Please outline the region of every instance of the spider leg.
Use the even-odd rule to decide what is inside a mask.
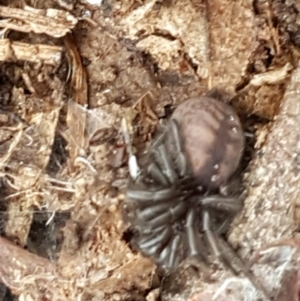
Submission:
[[[167,188],[155,191],[143,190],[128,189],[127,192],[127,198],[130,199],[134,201],[143,202],[156,202],[172,200],[172,198],[176,196],[178,193],[172,186],[171,188]]]
[[[168,261],[168,268],[175,267],[179,264],[180,258],[179,258],[181,238],[180,235],[176,235],[172,240],[172,241],[170,244],[170,251]]]
[[[215,87],[214,87],[208,91],[206,95],[208,97],[214,98],[216,99],[220,99],[221,95],[220,94],[221,91],[219,90]]]
[[[147,237],[145,236],[158,235],[165,227],[166,226],[161,226],[156,228],[152,228],[152,227],[145,228],[144,225],[140,228],[139,227],[135,227],[139,230],[140,236]]]
[[[165,265],[167,264],[165,263],[169,261],[170,251],[170,246],[171,248],[170,244],[167,244],[162,250],[159,254],[157,261],[159,263],[165,268],[169,268]]]
[[[199,252],[198,251],[197,241],[197,237],[195,229],[195,212],[192,210],[190,210],[187,215],[186,224],[185,224],[188,241],[189,247],[189,255],[192,256],[197,256]]]
[[[229,197],[225,197],[218,195],[210,195],[212,196],[207,196],[201,199],[200,202],[204,209],[205,208],[210,208],[235,214],[236,213],[237,213],[242,209],[243,205],[242,200],[239,198]]]
[[[232,221],[232,218],[226,218],[227,219],[224,219],[220,225],[217,226],[219,227],[215,229],[215,232],[220,235],[220,234],[224,234],[228,229]]]
[[[175,206],[171,207],[166,210],[161,214],[160,215],[156,214],[156,217],[152,219],[147,220],[143,219],[142,218],[141,223],[147,223],[148,227],[157,227],[161,226],[165,224],[172,223],[182,216],[186,211],[186,203],[179,200]],[[164,204],[159,204],[161,205],[157,205],[158,209],[156,207],[155,210],[157,210],[163,208],[165,208]],[[151,214],[151,208],[147,207],[146,209],[150,216]],[[139,216],[140,213],[136,214]]]
[[[183,210],[185,207],[185,205],[181,198],[178,199],[173,202],[177,205],[175,207],[173,203],[171,208],[169,202],[156,203],[152,205],[147,206],[144,208],[138,210],[137,212],[138,218],[144,221],[148,222],[158,217],[159,216],[163,216],[167,218],[171,215],[175,217],[170,220],[174,220],[174,218],[178,218],[179,217],[183,214]]]
[[[155,160],[159,165],[163,174],[168,178],[169,184],[173,185],[177,182],[178,178],[176,171],[173,166],[172,159],[169,155],[164,143],[163,143],[152,149],[153,155],[154,153]]]
[[[151,235],[143,236],[143,238],[137,242],[138,246],[143,252],[144,253],[148,255],[152,255],[158,251],[169,241],[172,234],[172,229],[169,227],[165,227],[159,234],[155,233]]]
[[[219,259],[224,266],[230,270],[236,275],[240,274],[241,272],[250,280],[252,284],[257,290],[261,291],[268,300],[270,300],[270,296],[264,287],[256,280],[254,276],[239,256],[235,252],[229,244],[220,236],[214,233],[211,229],[210,220],[210,216],[208,212],[204,210],[203,215],[203,228],[206,234],[209,243],[213,251],[215,256]],[[236,261],[234,267],[233,263],[233,259]]]
[[[150,221],[157,217],[159,215],[163,215],[170,206],[171,205],[167,202],[168,203],[162,202],[164,203],[159,203],[155,205],[151,205],[146,207],[143,209],[138,210],[137,214],[140,220],[148,222],[150,219]]]
[[[180,235],[177,234],[172,238],[166,246],[160,253],[157,261],[161,264],[164,269],[172,269],[177,267],[180,262],[181,257],[180,256],[181,249],[180,248],[181,239]]]
[[[188,163],[185,155],[183,149],[183,140],[180,134],[178,125],[176,121],[171,119],[167,127],[165,127],[164,131],[153,143],[150,150],[153,154],[155,159],[156,167],[159,167],[155,169],[155,164],[150,164],[149,168],[150,174],[157,178],[160,182],[165,184],[165,180],[168,180],[169,184],[174,185],[178,180],[178,173],[180,177],[184,177],[188,170]],[[177,169],[177,171],[174,167],[174,162]],[[161,175],[159,174],[159,170],[161,171]]]
[[[154,162],[151,162],[147,168],[147,172],[152,179],[160,184],[164,186],[167,186],[169,183],[168,179],[164,174],[158,165],[157,162],[153,161]]]
[[[200,256],[206,262],[205,258],[207,254],[207,253],[204,248],[201,247],[199,241],[200,243],[200,238],[197,234],[196,216],[197,212],[192,209],[188,212],[187,216],[185,226],[187,236],[188,248],[188,253],[189,251],[188,257],[198,257]]]
[[[176,171],[173,166],[172,158],[169,154],[166,148],[167,131],[167,127],[164,127],[164,129],[163,133],[156,138],[152,143],[149,150],[149,153],[152,153],[155,162],[156,162],[160,169],[162,174],[166,177],[168,181],[171,185],[175,184],[178,179],[178,177]]]
[[[203,215],[203,229],[206,235],[208,241],[215,257],[217,257],[222,264],[228,269],[232,271],[234,275],[238,275],[239,271],[238,272],[228,259],[222,252],[219,247],[218,242],[218,238],[216,234],[211,229],[210,216],[208,212],[209,211],[204,210]]]
[[[185,155],[183,149],[183,140],[180,134],[179,129],[177,122],[173,119],[171,119],[170,122],[170,127],[171,133],[174,143],[176,156],[175,161],[176,167],[177,165],[178,171],[180,176],[183,177],[185,176],[188,170],[188,163]]]
[[[229,226],[232,221],[231,217],[235,215],[236,213],[240,212],[243,206],[242,198],[228,197],[217,195],[213,195],[209,196],[206,196],[201,199],[200,198],[200,203],[203,208],[216,210],[216,213],[223,213],[223,212],[232,215],[228,218],[221,217],[222,222],[219,224],[217,229],[215,229],[215,232],[219,234],[225,233]]]

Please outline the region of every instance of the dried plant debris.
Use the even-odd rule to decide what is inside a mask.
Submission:
[[[69,11],[73,10],[74,6],[74,4],[72,0],[55,0],[59,6]]]
[[[140,152],[146,149],[155,132],[157,126],[178,104],[191,97],[203,95],[213,86],[225,88],[231,95],[238,94],[231,101],[246,122],[249,116],[264,120],[264,125],[255,125],[257,138],[253,157],[243,182],[249,190],[244,213],[233,225],[229,240],[244,259],[249,259],[256,279],[273,292],[275,300],[296,300],[299,279],[295,269],[299,261],[299,241],[291,238],[299,228],[299,215],[297,204],[299,185],[299,146],[296,92],[299,70],[293,71],[299,58],[299,50],[297,45],[299,6],[297,1],[243,1],[217,0],[202,2],[190,0],[178,1],[99,1],[99,5],[93,6],[81,1],[50,0],[46,2],[27,1],[34,7],[15,8],[11,1],[8,6],[0,6],[0,26],[3,30],[0,41],[0,170],[1,180],[0,211],[0,232],[9,239],[0,238],[0,279],[19,297],[28,300],[149,300],[254,300],[260,294],[246,278],[233,277],[216,264],[207,272],[199,266],[179,269],[174,275],[161,275],[152,261],[128,247],[126,227],[119,214],[124,197],[122,190],[128,179],[128,151],[120,122],[126,119],[132,141],[132,153]],[[289,239],[270,246],[281,237]]]
[[[71,34],[68,34],[64,40],[69,61],[69,71],[71,74],[71,91],[70,95],[75,102],[83,106],[88,106],[87,96],[88,98],[87,77],[86,71],[84,67],[79,53],[76,45]]]
[[[68,149],[71,163],[72,165],[80,152],[84,152],[87,146],[87,143],[85,130],[86,126],[86,112],[82,109],[88,106],[87,76],[86,71],[83,67],[79,53],[71,35],[67,35],[65,38],[65,44],[69,61],[69,72],[71,73],[70,84],[70,98],[68,102],[66,122],[68,127],[64,135],[68,143]]]
[[[18,288],[20,288],[20,283],[16,280],[18,276],[16,275],[22,275],[22,279],[23,278],[27,279],[27,281],[22,281],[26,286],[26,283],[34,289],[35,282],[34,275],[36,275],[39,280],[40,285],[44,284],[43,278],[51,277],[51,273],[53,272],[53,267],[49,261],[38,256],[28,252],[16,246],[7,240],[0,237],[1,253],[0,257],[1,263],[0,274],[0,278],[2,282],[11,288],[13,293],[18,293]]]
[[[14,293],[19,294],[30,294],[31,298],[38,300],[41,298],[49,298],[53,300],[74,300],[80,293],[85,301],[90,296],[104,298],[105,294],[111,295],[120,293],[124,290],[129,290],[134,286],[138,292],[148,288],[153,267],[150,261],[146,260],[142,260],[137,256],[132,256],[124,259],[123,255],[127,247],[118,239],[112,239],[115,228],[110,230],[110,234],[100,228],[98,233],[94,232],[92,241],[80,247],[73,242],[77,235],[76,226],[75,228],[68,222],[64,235],[73,235],[64,241],[63,250],[69,252],[63,252],[57,264],[54,263],[28,252],[6,240],[0,237],[1,252],[0,259],[1,264],[0,275],[0,279],[7,285],[12,288]],[[110,221],[111,214],[105,214],[108,224]],[[114,248],[108,249],[104,246],[113,244]],[[99,244],[98,238],[104,243]],[[136,277],[142,274],[144,278]],[[87,287],[82,291],[82,285]],[[94,258],[93,262],[90,262],[90,258]],[[72,247],[74,252],[70,252]],[[148,273],[150,277],[146,277]]]
[[[298,0],[287,0],[283,1],[279,0],[274,0],[272,1],[254,1],[254,5],[256,9],[262,20],[267,19],[269,23],[273,24],[273,32],[277,33],[279,41],[281,39],[285,42],[289,41],[294,45],[298,47],[300,46],[300,41],[299,37],[300,31],[300,8]]]
[[[18,60],[20,61],[37,62],[42,62],[45,64],[56,66],[61,63],[62,55],[62,47],[58,46],[46,45],[34,45],[26,43],[18,42],[7,39],[0,39],[0,61],[6,61],[6,62]]]
[[[255,21],[252,9],[252,1],[246,1],[230,2],[225,0],[221,1],[211,1],[206,4],[202,3],[198,4],[188,1],[175,1],[169,6],[166,1],[159,4],[155,1],[146,1],[143,5],[128,13],[121,21],[129,38],[138,40],[137,46],[151,54],[156,60],[161,70],[171,69],[191,75],[190,68],[183,70],[182,65],[191,65],[200,79],[207,79],[210,87],[218,85],[232,90],[245,72],[252,53],[257,46],[255,30]]]
[[[40,197],[43,193],[38,191],[39,183],[40,177],[47,165],[51,151],[60,109],[62,105],[62,87],[60,81],[56,78],[56,89],[51,95],[44,97],[42,102],[37,108],[34,104],[40,102],[36,97],[27,97],[22,89],[18,89],[13,95],[12,103],[18,103],[18,105],[22,105],[25,110],[26,106],[32,112],[24,111],[22,118],[30,125],[25,128],[22,122],[6,130],[15,133],[13,143],[5,142],[9,147],[5,158],[2,162],[1,168],[5,168],[8,180],[13,182],[12,186],[15,192],[9,196],[10,199],[8,207],[9,220],[6,227],[6,234],[19,239],[21,245],[25,245],[30,224],[32,212],[29,209],[33,206],[41,207],[43,203]],[[28,227],[20,227],[23,223]],[[38,190],[34,192],[34,186]],[[1,131],[5,130],[2,127]],[[21,221],[25,218],[24,222]]]
[[[279,108],[280,103],[286,88],[287,80],[290,76],[293,65],[288,61],[283,67],[277,65],[275,69],[272,64],[268,71],[260,73],[253,75],[249,82],[243,89],[239,90],[238,95],[239,95],[237,103],[233,101],[239,109],[244,114],[254,114],[259,117],[266,120],[272,120],[277,115]]]
[[[289,63],[287,63],[283,68],[272,71],[267,72],[255,75],[254,75],[249,84],[253,86],[262,86],[266,84],[275,84],[279,83],[283,81],[288,77],[289,71],[293,69],[293,66]]]
[[[268,136],[265,144],[259,152],[259,156],[251,163],[249,174],[246,178],[247,183],[249,183],[249,196],[246,201],[246,211],[242,216],[239,223],[233,230],[230,237],[233,244],[238,244],[243,247],[243,253],[246,254],[265,245],[279,239],[292,237],[294,232],[298,229],[298,221],[295,220],[300,190],[299,167],[299,160],[300,148],[298,131],[292,131],[300,126],[299,84],[300,76],[300,69],[299,67],[293,72],[290,83],[285,93],[280,109],[279,113]],[[262,269],[257,268],[257,275],[268,281],[268,286],[272,288],[272,283],[276,277],[285,277],[280,275],[272,274],[267,277]],[[273,287],[273,293],[278,292],[278,287]],[[278,279],[279,283],[282,279]]]
[[[19,282],[12,273],[8,275],[5,270],[0,278],[21,297],[28,296],[36,300],[43,298],[66,300],[73,300],[81,295],[83,299],[88,299],[92,296],[111,299],[113,295],[130,297],[130,292],[143,295],[150,288],[154,264],[138,254],[132,254],[125,242],[122,240],[123,226],[117,209],[120,199],[112,196],[110,184],[114,179],[114,172],[110,164],[112,151],[115,147],[114,143],[103,143],[107,131],[111,141],[118,133],[121,118],[128,114],[130,121],[136,116],[132,108],[124,108],[115,102],[103,108],[87,109],[87,82],[80,56],[73,41],[67,35],[65,42],[71,75],[70,87],[49,73],[58,70],[39,65],[29,66],[19,79],[26,90],[13,87],[9,107],[17,111],[20,117],[3,127],[3,153],[2,164],[5,183],[10,189],[7,197],[8,203],[5,235],[35,253],[50,259],[42,265],[51,266],[52,274],[45,275],[39,271],[36,273],[26,268],[28,255],[32,263],[38,266],[41,259],[15,246],[17,255],[12,255],[12,261],[16,256],[24,269],[13,268],[22,277]],[[68,143],[68,159],[55,174],[55,178],[45,173],[49,165],[55,137],[58,130]],[[61,214],[70,211],[71,215],[62,232],[53,226]],[[46,236],[44,239],[36,227],[46,228]],[[10,262],[1,259],[3,269],[9,269]],[[67,109],[66,124],[63,119],[62,108]],[[123,167],[123,172],[117,171],[120,177],[126,178],[126,171]],[[43,211],[47,212],[42,223],[38,222]],[[37,83],[45,83],[43,92]],[[2,121],[11,121],[4,113]],[[66,93],[69,97],[68,103],[63,100]],[[61,244],[55,251],[56,243]],[[10,78],[15,79],[16,73]],[[8,241],[3,241],[4,247]]]
[[[39,34],[44,33],[48,35],[56,38],[64,36],[68,33],[74,28],[78,21],[74,16],[67,12],[50,8],[46,10],[42,10],[27,6],[24,6],[24,9],[15,8],[4,6],[0,6],[0,15],[3,19],[0,20],[0,27],[6,30],[13,30],[25,32],[33,32]]]

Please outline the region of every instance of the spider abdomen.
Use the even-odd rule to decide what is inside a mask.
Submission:
[[[184,148],[194,176],[198,185],[208,189],[214,189],[227,182],[230,176],[234,173],[238,166],[244,150],[244,139],[243,130],[239,118],[233,109],[227,104],[216,99],[204,96],[192,98],[179,105],[172,115],[172,119],[176,120],[182,136]]]

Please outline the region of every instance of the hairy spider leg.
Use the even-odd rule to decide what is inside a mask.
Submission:
[[[180,248],[181,238],[179,235],[174,236],[176,237],[171,238],[167,245],[163,248],[159,254],[157,261],[165,270],[169,270],[175,268],[173,267],[177,267],[180,262],[179,252]]]
[[[185,227],[187,236],[188,248],[188,253],[189,251],[188,257],[190,258],[194,257],[195,258],[201,258],[203,262],[208,263],[205,259],[207,254],[206,250],[200,246],[200,238],[197,234],[198,231],[196,223],[197,215],[197,211],[195,211],[193,207],[192,209],[190,209],[187,215],[186,220]]]
[[[165,127],[163,133],[154,140],[151,145],[149,151],[153,156],[154,160],[161,171],[161,172],[167,179],[170,185],[174,185],[177,182],[178,178],[176,171],[173,166],[172,159],[169,155],[165,146],[165,143],[167,131],[167,127]],[[155,166],[151,167],[155,169]]]
[[[176,168],[177,166],[179,176],[184,177],[188,170],[188,163],[186,157],[184,153],[183,143],[183,139],[181,136],[177,122],[172,118],[164,129],[164,132],[152,143],[151,150],[155,154],[156,167],[154,164],[150,168],[154,170],[153,174],[157,177],[157,168],[159,168],[162,172],[168,179],[171,185],[176,183],[178,179],[177,173],[173,166],[172,158],[174,161]],[[166,146],[168,142],[168,138],[170,138],[173,143],[168,147],[174,147],[174,149],[168,150]],[[170,154],[175,154],[173,159]],[[170,133],[170,137],[166,136]],[[163,182],[166,179],[162,179]]]
[[[148,227],[150,228],[145,228],[144,225],[142,227],[138,227],[136,228],[140,231],[139,232],[143,237],[146,236],[150,237],[150,236],[159,234],[159,232],[161,232],[164,228],[165,230],[165,226],[155,227],[157,228]]]
[[[178,181],[178,176],[183,177],[185,176],[188,170],[188,164],[183,149],[183,140],[180,134],[178,125],[176,121],[171,119],[168,124],[169,125],[163,127],[163,131],[152,143],[149,150],[149,154],[152,154],[154,158],[147,167],[147,173],[150,177],[152,179],[162,186],[175,185]],[[174,153],[174,156],[169,155]],[[167,149],[171,147],[173,149]]]
[[[222,220],[222,224],[221,222],[219,226],[218,224],[218,228],[217,226],[214,231],[220,235],[223,234],[225,234],[229,227],[232,221],[232,217],[234,216],[230,216],[230,217],[224,219],[223,217]]]
[[[174,249],[180,242],[177,237],[174,242],[172,237],[173,233],[173,230],[170,225],[185,214],[187,203],[182,201],[182,198],[178,198],[175,203],[174,202],[170,208],[170,203],[161,203],[148,206],[142,209],[137,209],[134,224],[135,222],[135,228],[139,231],[140,235],[136,240],[135,245],[146,255],[156,255],[161,258],[156,261],[166,263],[167,262],[176,262],[180,259],[175,257],[176,254]]]
[[[169,184],[168,178],[164,174],[159,166],[156,161],[152,161],[147,168],[147,173],[154,181],[163,186],[168,186]]]
[[[210,246],[212,250],[214,255],[225,267],[226,268],[232,271],[234,275],[238,275],[240,273],[235,268],[230,262],[223,252],[220,249],[218,245],[218,237],[220,237],[211,230],[210,215],[208,211],[204,209],[203,214],[203,231],[204,231]]]
[[[170,221],[174,222],[173,221],[179,218],[185,213],[185,209],[186,205],[182,200],[182,198],[180,198],[173,203],[171,207],[169,202],[157,203],[152,204],[144,208],[139,209],[137,212],[138,219],[142,219],[142,222],[146,222],[151,224],[151,221],[160,216],[164,216],[163,217],[166,222]]]
[[[174,165],[172,161],[172,159],[166,149],[165,144],[162,144],[158,146],[156,150],[157,155],[156,156],[156,160],[158,160],[160,162],[162,171],[166,175],[168,179],[170,184],[173,185],[178,182],[178,176],[174,167]]]
[[[237,275],[242,272],[249,280],[256,289],[262,292],[265,297],[270,301],[270,297],[268,293],[265,288],[258,283],[254,276],[242,260],[236,253],[228,243],[220,236],[216,234],[211,230],[209,213],[205,210],[203,213],[203,228],[206,234],[211,247],[215,255],[225,267],[232,271],[233,274]],[[236,262],[236,267],[232,263],[233,257]]]
[[[186,157],[184,153],[183,143],[183,139],[180,133],[178,124],[177,124],[176,120],[172,119],[169,121],[169,125],[171,132],[171,136],[172,136],[175,148],[175,155],[176,153],[175,162],[176,166],[177,166],[180,177],[184,177],[187,174],[188,170],[188,163]]]
[[[145,236],[137,242],[138,247],[141,249],[144,254],[149,255],[153,255],[159,251],[167,244],[170,239],[172,235],[172,229],[169,227],[164,227],[164,229],[159,233],[155,232],[149,235]]]
[[[171,250],[170,251],[171,247],[171,245],[169,242],[161,251],[159,254],[157,261],[157,262],[161,264],[164,269],[169,268],[167,264],[165,264],[169,262],[169,258]]]
[[[147,221],[143,219],[141,222],[146,224],[150,227],[157,227],[165,225],[171,223],[173,223],[183,215],[185,214],[187,206],[186,202],[182,202],[180,199],[179,201],[177,201],[176,205],[172,205],[172,207],[168,206],[170,207],[164,212],[152,219],[147,220]]]
[[[144,202],[156,202],[172,200],[173,196],[174,197],[179,194],[178,193],[174,188],[165,188],[167,189],[163,189],[154,191],[140,190],[128,189],[126,194],[127,198],[133,200],[133,201]]]
[[[177,234],[172,240],[169,244],[170,244],[170,250],[168,258],[167,267],[170,268],[171,268],[178,265],[180,260],[178,253],[180,252],[180,248],[181,238],[179,234]]]
[[[221,234],[225,233],[229,226],[232,220],[231,218],[233,216],[242,210],[243,206],[242,198],[226,197],[218,195],[212,195],[210,196],[206,196],[200,199],[200,203],[203,208],[206,209],[214,209],[220,212],[230,213],[231,217],[229,218],[224,219],[224,220],[215,231],[216,233]]]
[[[242,199],[238,198],[230,197],[226,197],[218,195],[212,195],[210,196],[206,196],[202,198],[201,197],[200,204],[201,204],[203,208],[210,208],[235,214],[239,212],[243,207]]]

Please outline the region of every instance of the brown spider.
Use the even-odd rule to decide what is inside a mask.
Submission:
[[[242,209],[243,203],[240,196],[231,187],[233,176],[237,170],[244,150],[244,133],[238,117],[232,108],[227,104],[209,96],[190,98],[178,106],[171,118],[153,141],[140,163],[141,169],[137,175],[132,175],[129,181],[124,209],[124,218],[129,222],[136,233],[132,239],[131,244],[145,255],[150,257],[166,270],[174,269],[187,258],[196,258],[205,263],[209,263],[209,254],[208,245],[216,257],[236,274],[240,272],[234,267],[228,254],[229,247],[221,235],[226,232],[233,217]]]

